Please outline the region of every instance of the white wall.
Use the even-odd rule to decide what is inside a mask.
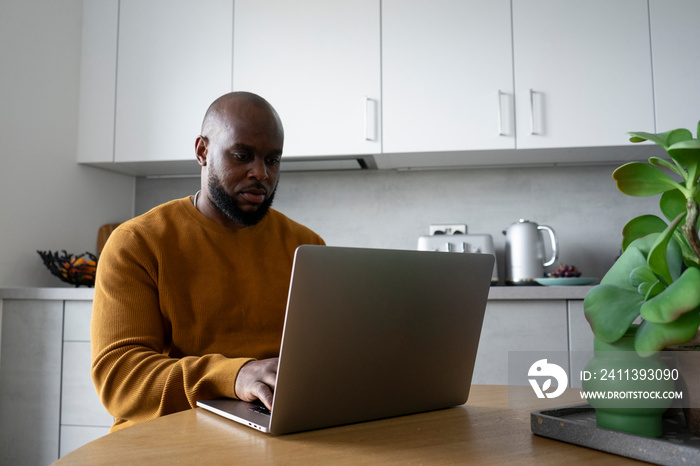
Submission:
[[[492,234],[497,251],[499,271],[503,282],[503,253],[505,241],[501,231],[520,218],[551,226],[557,233],[561,249],[560,262],[576,265],[587,276],[602,277],[619,253],[622,226],[630,219],[644,213],[659,213],[657,198],[632,198],[619,193],[611,176],[614,166],[562,167],[544,167],[401,172],[393,171],[311,172],[282,174],[274,207],[318,232],[330,245],[416,249],[419,236],[427,234],[431,223],[466,223],[470,233]],[[138,178],[136,188],[136,214],[141,213],[162,202],[195,193],[198,188],[199,179],[152,179]]]
[[[97,231],[100,225],[129,218],[133,212],[134,178],[77,165],[76,161],[82,0],[0,0],[0,286],[66,286],[45,269],[36,250],[66,250],[73,253],[96,252]]]

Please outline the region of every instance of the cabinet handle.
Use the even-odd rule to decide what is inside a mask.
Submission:
[[[502,119],[502,96],[505,94],[499,88],[498,93],[498,136],[505,136],[507,135],[503,132]]]
[[[375,102],[370,97],[364,96],[364,123],[365,141],[376,141],[376,115]]]
[[[535,129],[534,116],[534,97],[535,91],[532,89],[529,90],[530,106],[530,124],[531,130],[530,134],[532,135],[536,135]]]

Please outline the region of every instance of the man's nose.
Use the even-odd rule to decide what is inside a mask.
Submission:
[[[248,173],[249,177],[257,180],[262,181],[268,178],[268,168],[265,163],[264,159],[260,158],[255,158],[250,164]]]

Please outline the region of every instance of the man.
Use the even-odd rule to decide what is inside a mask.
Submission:
[[[194,407],[197,400],[224,396],[249,401],[259,399],[269,407],[272,401],[285,309],[294,251],[300,244],[325,244],[317,234],[270,208],[277,186],[284,136],[280,118],[267,100],[250,93],[234,92],[220,97],[208,109],[194,150],[201,169],[201,190],[193,196],[171,201],[121,225],[113,232],[101,254],[97,271],[92,321],[92,377],[104,407],[116,418],[112,431],[165,414]]]

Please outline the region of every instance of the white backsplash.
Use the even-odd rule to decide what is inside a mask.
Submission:
[[[416,249],[419,236],[428,234],[429,225],[437,223],[467,223],[469,233],[491,234],[494,239],[499,271],[503,271],[504,229],[520,218],[551,226],[557,233],[560,249],[559,262],[577,266],[585,276],[602,277],[620,252],[621,229],[628,220],[640,214],[659,212],[657,198],[632,198],[619,193],[611,176],[614,166],[588,166],[584,167],[541,167],[398,172],[393,171],[307,172],[282,174],[274,207],[295,220],[308,226],[324,237],[328,245],[345,246]],[[201,182],[196,178],[170,179],[138,178],[136,186],[136,213],[140,214],[161,203],[196,192]]]

